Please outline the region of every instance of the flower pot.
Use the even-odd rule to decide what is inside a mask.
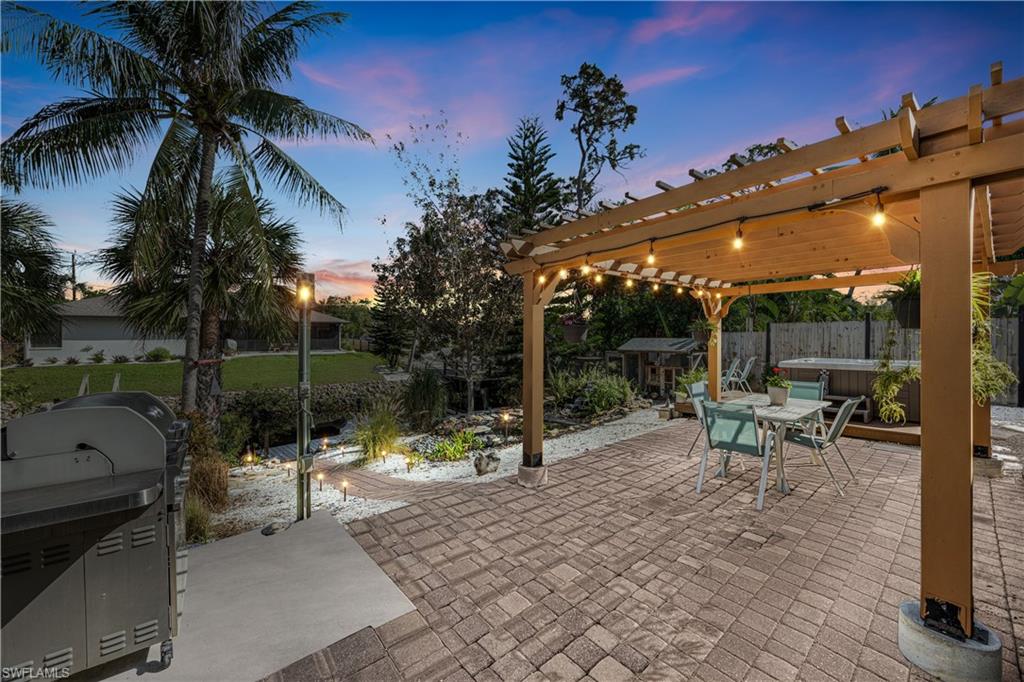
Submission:
[[[920,297],[915,297],[897,300],[892,303],[896,319],[901,326],[906,329],[916,329],[920,328]]]
[[[786,404],[791,389],[782,387],[768,386],[767,391],[769,398],[769,404],[773,406],[782,406]]]
[[[565,324],[563,327],[563,334],[566,341],[570,343],[579,343],[585,340],[588,328],[586,324]]]
[[[691,330],[691,335],[695,342],[702,345],[706,345],[710,337],[709,331],[705,329],[701,329],[699,330]]]

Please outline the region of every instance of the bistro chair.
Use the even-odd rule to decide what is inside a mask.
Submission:
[[[823,437],[811,432],[787,431],[785,441],[812,449],[818,454],[834,484],[840,496],[844,495],[843,489],[836,478],[825,456],[825,449],[834,448],[848,471],[852,482],[856,480],[855,474],[839,447],[838,440],[860,402],[864,400],[864,395],[845,401],[838,411],[835,418],[827,432]]]
[[[732,385],[746,393],[751,393],[752,390],[748,382],[750,374],[756,361],[756,357],[750,357],[745,364],[742,369],[737,372],[729,381],[726,387],[731,389]]]
[[[703,407],[706,404],[717,404],[709,401],[708,384],[705,380],[692,384],[686,385],[686,389],[689,395],[697,419],[701,427],[689,449],[686,456],[690,457],[695,446],[706,429],[705,418]]]
[[[755,408],[751,406],[726,404],[716,404],[705,402],[703,408],[706,424],[707,437],[703,454],[700,463],[696,491],[700,493],[703,485],[707,464],[711,449],[719,450],[720,454],[718,476],[726,477],[731,456],[735,454],[761,458],[761,471],[756,506],[757,511],[762,511],[769,468],[775,441],[775,434],[769,429],[759,427]]]
[[[791,381],[791,387],[789,397],[794,399],[811,400],[820,401],[824,400],[825,384],[821,381]],[[816,419],[808,419],[801,422],[800,427],[806,432],[820,430],[820,437],[824,437],[826,433],[823,413],[819,409]]]
[[[738,371],[740,360],[738,357],[733,359],[728,368],[722,375],[722,386],[727,389],[734,381]]]

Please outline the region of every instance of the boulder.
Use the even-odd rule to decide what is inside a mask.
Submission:
[[[474,459],[473,463],[478,476],[497,471],[500,463],[500,458],[496,455],[492,453],[479,453]]]
[[[293,522],[283,521],[275,521],[266,525],[261,531],[262,535],[269,536],[285,530],[291,526]]]

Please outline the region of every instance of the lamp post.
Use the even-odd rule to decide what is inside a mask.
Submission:
[[[298,400],[296,469],[297,473],[296,502],[297,520],[301,521],[311,516],[311,481],[313,456],[310,451],[311,414],[310,409],[311,388],[310,383],[310,340],[311,332],[310,307],[314,299],[314,291],[315,279],[313,273],[301,273],[297,281],[297,304],[299,308],[298,341],[298,379],[297,396]]]

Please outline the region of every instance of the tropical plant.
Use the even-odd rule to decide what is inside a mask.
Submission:
[[[559,182],[548,168],[548,164],[555,155],[547,141],[547,133],[538,117],[525,117],[520,119],[513,135],[508,138],[508,171],[505,177],[505,186],[501,193],[505,218],[511,234],[521,234],[527,230],[537,229],[546,216],[557,210],[560,202],[560,191]]]
[[[1010,386],[1020,381],[1010,366],[996,358],[993,353],[991,340],[986,336],[975,340],[972,346],[972,391],[974,399],[978,404],[982,405],[1001,394]]]
[[[145,361],[150,362],[164,362],[169,360],[173,357],[170,351],[164,347],[156,347],[149,350],[144,354]]]
[[[447,404],[447,390],[438,372],[428,369],[417,368],[413,372],[409,380],[405,385],[402,397],[402,406],[405,414],[415,429],[428,430],[445,415]]]
[[[907,383],[920,380],[920,372],[919,368],[908,363],[902,368],[895,368],[893,364],[893,357],[896,341],[896,326],[890,326],[882,350],[876,370],[875,377],[872,382],[872,392],[879,416],[885,423],[905,423],[906,419],[905,405],[897,399],[900,391]]]
[[[30,386],[24,383],[15,381],[5,381],[3,387],[3,394],[2,398],[4,402],[11,406],[12,410],[11,416],[18,416],[30,413],[39,405],[39,401],[35,398]]]
[[[697,317],[689,324],[689,330],[694,337],[702,339],[710,343],[714,338],[718,330],[718,326],[712,323],[704,317]]]
[[[131,359],[128,356],[120,354],[112,356],[112,363],[117,364],[122,364],[130,362]]]
[[[375,400],[364,413],[357,418],[354,440],[363,450],[362,462],[367,462],[377,458],[385,458],[389,454],[394,454],[399,451],[398,442],[400,431],[395,400]]]
[[[105,352],[104,348],[99,350],[93,353],[89,356],[90,361],[95,364],[101,364],[106,361]]]
[[[553,373],[548,381],[547,390],[557,408],[579,404],[586,414],[592,415],[607,411],[613,408],[630,404],[634,397],[633,387],[629,380],[617,374],[612,374],[597,368],[592,368],[579,372],[559,371]]]
[[[268,199],[250,197],[242,185],[234,184],[222,175],[212,183],[208,217],[209,235],[204,244],[200,354],[204,360],[197,400],[198,409],[211,420],[219,416],[218,393],[212,390],[215,381],[220,382],[220,364],[212,361],[222,358],[222,320],[240,321],[251,331],[274,342],[287,339],[293,330],[294,297],[286,285],[296,279],[301,264],[299,232],[293,222],[277,218]],[[180,205],[176,211],[166,206],[159,218],[146,211],[142,192],[127,192],[116,195],[113,206],[114,231],[111,246],[101,251],[98,260],[103,273],[116,282],[109,292],[131,325],[146,335],[177,335],[185,331],[186,322],[181,315],[181,302],[187,299],[192,282],[190,271],[192,229],[190,212]],[[157,267],[151,270],[136,267],[144,257]]]
[[[60,257],[50,232],[54,225],[48,216],[31,205],[23,202],[3,200],[0,204],[0,250],[4,256],[0,260],[0,297],[3,301],[0,318],[5,338],[21,340],[25,335],[45,331],[54,319],[54,308],[63,298],[64,279],[60,271]]]
[[[58,362],[58,358],[55,356],[50,356],[46,358],[45,359],[46,364],[55,364]]]
[[[425,454],[426,460],[434,462],[447,462],[460,461],[466,459],[471,451],[482,449],[485,443],[473,432],[466,430],[460,430],[437,443],[432,450]]]
[[[689,387],[693,384],[705,381],[707,378],[707,370],[703,367],[697,367],[681,374],[677,375],[676,383],[677,391],[689,394]]]
[[[218,447],[223,458],[232,466],[237,466],[241,463],[241,454],[249,442],[251,434],[251,426],[248,419],[237,413],[228,413],[221,416],[218,438]]]
[[[636,122],[637,107],[627,102],[628,94],[617,75],[608,76],[595,64],[583,63],[576,74],[561,76],[562,95],[556,104],[555,119],[562,122],[568,115],[576,115],[570,129],[575,138],[580,154],[577,170],[569,181],[569,188],[574,206],[578,215],[587,209],[597,194],[596,180],[606,166],[616,171],[626,167],[628,163],[643,156],[643,151],[639,145],[631,143],[620,145],[617,135],[626,130]]]
[[[70,365],[75,365],[79,364],[79,358],[76,356],[68,356],[65,360],[65,364]]]
[[[209,233],[213,181],[218,154],[227,162],[229,182],[244,196],[253,197],[261,191],[260,176],[269,180],[285,193],[334,217],[340,226],[345,207],[278,144],[313,137],[344,137],[367,140],[369,135],[353,123],[309,107],[296,98],[273,90],[289,77],[300,48],[309,38],[343,22],[348,16],[338,11],[323,11],[317,3],[301,1],[279,6],[250,2],[106,2],[89,5],[84,15],[116,30],[116,38],[17,3],[5,7],[3,37],[5,49],[35,56],[53,77],[86,92],[43,107],[5,140],[0,171],[4,182],[12,187],[70,185],[101,174],[126,171],[141,153],[158,144],[141,198],[144,211],[159,216],[165,207],[186,207],[194,216],[188,273],[182,403],[187,412],[195,408],[201,325],[205,247]],[[154,272],[158,261],[144,248],[136,265],[139,272]]]

